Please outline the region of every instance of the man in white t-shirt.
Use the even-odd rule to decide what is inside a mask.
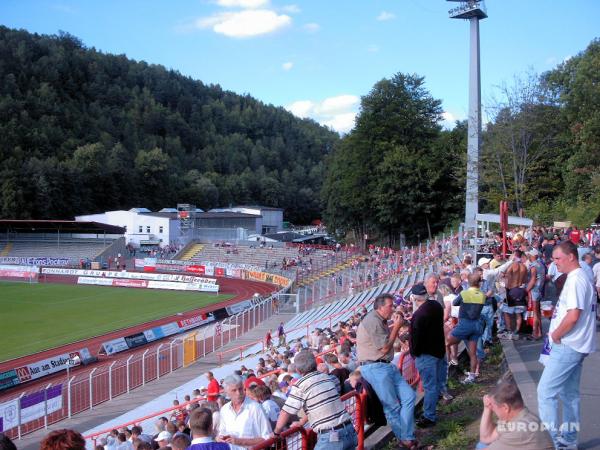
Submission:
[[[229,444],[232,450],[242,450],[257,445],[262,444],[264,440],[269,438],[272,430],[271,426],[265,413],[259,403],[245,396],[244,386],[242,378],[237,375],[229,375],[224,380],[224,385],[226,394],[231,400],[222,407],[220,411],[220,419],[217,440],[219,442],[225,442]]]
[[[568,275],[553,314],[548,335],[552,348],[537,389],[540,419],[548,429],[557,449],[576,449],[580,422],[580,395],[579,388],[583,361],[587,355],[595,351],[595,299],[592,284],[579,265],[577,247],[569,240],[555,247],[553,251],[553,258],[558,271]],[[562,423],[558,419],[558,397],[562,400]]]

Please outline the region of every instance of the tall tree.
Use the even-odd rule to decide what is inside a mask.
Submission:
[[[564,179],[565,192],[566,198],[572,201],[579,197],[587,199],[597,194],[600,190],[600,39],[594,39],[584,51],[561,64],[557,68],[546,73],[542,77],[542,82],[550,90],[556,103],[560,106],[568,125],[568,148]]]
[[[326,204],[326,218],[340,229],[354,231],[357,236],[376,233],[392,243],[401,232],[413,238],[429,235],[433,227],[439,230],[439,223],[448,218],[446,209],[442,215],[438,206],[440,195],[447,196],[448,192],[441,192],[436,189],[443,189],[440,180],[447,176],[445,165],[440,164],[444,145],[437,143],[441,136],[441,102],[431,96],[425,87],[423,77],[399,73],[390,78],[379,81],[361,101],[361,109],[356,121],[356,127],[336,148],[330,162],[323,193]]]
[[[565,127],[560,125],[560,110],[548,97],[539,80],[538,76],[531,73],[522,78],[516,77],[512,85],[504,84],[500,89],[500,99],[495,101],[488,109],[491,120],[484,135],[482,177],[487,199],[495,207],[500,199],[509,199],[513,204],[515,212],[519,212],[537,200],[556,194],[557,185],[551,181],[557,177],[552,163],[560,156],[562,131]]]

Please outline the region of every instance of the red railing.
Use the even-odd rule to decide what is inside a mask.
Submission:
[[[262,340],[257,340],[234,348],[225,350],[221,352],[217,353],[218,358],[219,362],[219,365],[223,365],[223,358],[225,354],[235,353],[239,352],[240,356],[240,360],[244,358],[243,351],[248,348],[257,344],[262,343],[262,352],[265,352],[265,343],[264,339],[260,339]]]
[[[252,447],[252,450],[256,450],[277,449],[277,450],[292,449],[312,450],[316,443],[316,433],[310,429],[299,427],[293,427],[284,432],[279,436],[273,437],[256,446]],[[358,440],[357,450],[364,450],[364,443],[365,435],[364,431],[365,419],[366,394],[359,394],[355,390],[340,397],[348,413],[351,417],[353,425],[357,434]]]
[[[168,342],[164,342],[148,348],[142,352],[132,353],[120,359],[107,360],[104,364],[89,368],[79,368],[71,371],[63,378],[44,387],[34,386],[24,391],[3,397],[0,403],[13,401],[18,411],[22,396],[35,393],[44,396],[47,389],[61,385],[62,404],[60,408],[41,417],[18,424],[3,432],[13,439],[20,438],[24,435],[48,426],[105,402],[185,366],[183,335]],[[221,322],[223,331],[218,334],[207,333],[207,328],[197,330],[196,347],[192,360],[196,360],[236,339],[242,334],[250,330],[273,314],[271,299],[267,300]]]
[[[187,402],[182,403],[177,406],[173,406],[136,419],[125,423],[95,432],[83,437],[87,440],[92,440],[94,447],[96,446],[96,441],[100,436],[105,435],[109,433],[114,429],[118,429],[131,426],[140,424],[140,423],[153,418],[167,414],[174,411],[178,411],[183,409],[192,404],[198,403],[207,399],[204,397],[196,398]]]
[[[206,400],[206,397],[198,397],[187,402],[161,410],[123,424],[93,433],[83,437],[86,439],[91,439],[95,442],[98,436],[109,433],[111,430],[138,424],[145,421],[165,414],[177,410],[181,410],[187,407],[188,405],[200,402]],[[282,369],[276,369],[276,370],[260,375],[258,378],[262,379],[274,375],[279,375],[282,371]]]
[[[264,449],[277,450],[311,450],[314,446],[314,442],[316,438],[315,433],[311,430],[300,426],[296,426],[282,432],[279,436],[275,436],[266,440],[261,444],[251,447],[251,450],[260,450]]]

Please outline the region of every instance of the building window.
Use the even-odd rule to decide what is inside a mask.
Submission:
[[[139,233],[142,233],[143,231],[143,227],[141,226],[139,226]]]
[[[151,228],[150,226],[146,226],[146,232],[149,233],[151,232]]]
[[[163,232],[163,226],[159,226],[159,233],[162,234]]]

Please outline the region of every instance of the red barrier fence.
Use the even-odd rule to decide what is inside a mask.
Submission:
[[[33,387],[1,400],[0,406],[14,406],[16,417],[16,425],[9,428],[6,423],[4,433],[12,439],[19,438],[23,435],[41,429],[96,406],[163,376],[215,351],[273,315],[272,298],[269,299],[219,323],[218,333],[216,327],[205,327],[189,334],[196,334],[193,355],[186,354],[184,343],[186,339],[183,335],[172,340],[148,348],[144,351],[135,353],[94,368],[80,368],[66,372],[65,377],[47,385],[45,388]],[[39,393],[44,403],[43,411],[50,411],[46,393],[60,386],[60,400],[58,409],[35,419],[26,421],[21,414],[21,399],[30,394]]]
[[[310,428],[294,427],[285,431],[279,436],[273,437],[256,446],[252,447],[252,450],[281,449],[308,450],[312,450],[316,443],[316,434]],[[366,394],[362,394],[352,391],[342,396],[341,398],[347,411],[351,417],[354,427],[358,437],[358,450],[364,450],[364,439],[365,413],[364,409],[365,405]]]

